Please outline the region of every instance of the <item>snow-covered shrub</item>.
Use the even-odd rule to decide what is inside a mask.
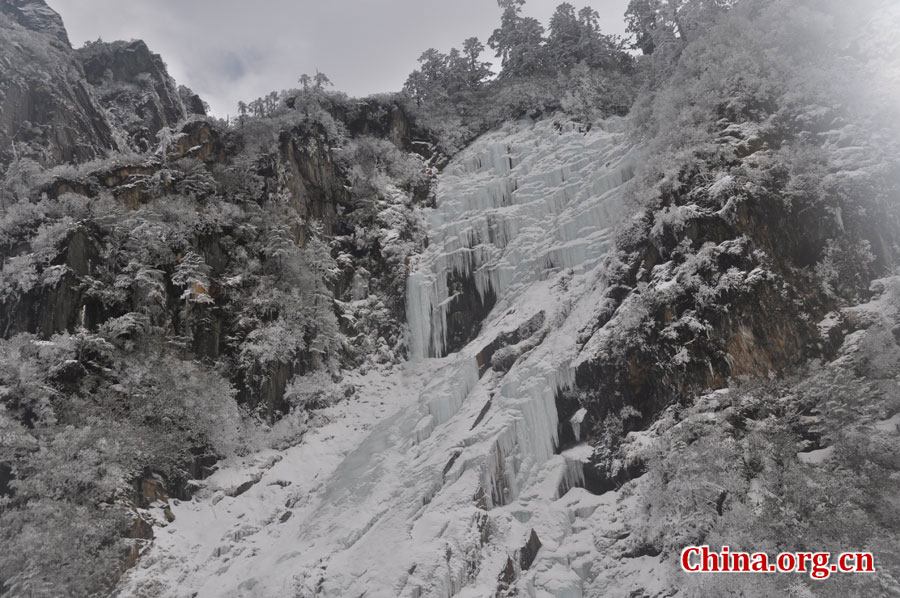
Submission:
[[[11,247],[18,243],[37,228],[45,216],[45,207],[43,202],[37,204],[25,201],[13,204],[4,210],[0,219],[0,246]]]
[[[830,294],[851,299],[858,299],[858,289],[866,288],[869,277],[870,268],[875,259],[870,243],[865,239],[854,242],[846,238],[830,239],[826,246],[821,259],[815,266],[815,271],[821,282],[825,291]]]
[[[641,417],[641,413],[637,409],[630,405],[624,405],[620,410],[608,412],[605,417],[596,424],[596,428],[593,432],[592,436],[597,439],[598,445],[604,447],[609,453],[614,454],[618,449],[627,432],[631,431],[635,423],[639,421]]]
[[[301,335],[294,331],[290,321],[280,319],[261,326],[252,331],[246,338],[241,347],[237,362],[239,367],[248,371],[260,366],[263,371],[260,375],[264,374],[270,365],[292,363],[299,352],[307,348]]]
[[[41,225],[31,239],[31,248],[34,256],[37,261],[44,264],[48,263],[57,257],[60,252],[62,242],[67,239],[68,235],[74,230],[76,223],[69,217],[67,216]]]
[[[420,157],[400,151],[391,141],[372,137],[359,137],[349,141],[340,151],[339,156],[340,163],[347,173],[355,196],[362,197],[376,195],[388,185],[392,184],[405,189],[410,189],[420,184],[423,179],[423,166]]]
[[[48,598],[62,595],[91,596],[103,594],[118,577],[118,561],[128,548],[123,537],[132,517],[124,507],[72,503],[68,501],[46,497],[36,497],[21,509],[0,511],[0,540],[5,548],[0,553],[0,576],[4,581],[4,589],[9,595]]]
[[[171,478],[183,475],[181,469],[200,447],[224,457],[241,449],[243,419],[233,399],[234,391],[222,375],[172,353],[164,343],[146,342],[139,346],[113,345],[100,336],[83,332],[57,335],[46,341],[25,334],[0,342],[0,454],[12,474],[12,493],[0,498],[0,541],[6,549],[0,552],[0,575],[7,590],[22,596],[99,595],[119,576],[125,545],[121,540],[132,523],[126,503],[132,492],[129,482],[147,466]],[[121,319],[106,326],[108,333],[134,328]]]
[[[132,312],[119,317],[110,319],[102,324],[99,331],[103,337],[114,343],[120,342],[122,343],[138,338],[150,330],[150,319],[144,314]]]
[[[321,409],[330,406],[342,398],[341,391],[338,385],[334,383],[330,374],[321,370],[305,375],[293,377],[285,392],[285,399],[295,410],[306,411]]]
[[[34,257],[31,253],[10,258],[6,260],[0,273],[0,297],[4,300],[25,294],[37,285],[40,279]]]
[[[561,76],[562,98],[560,102],[561,107],[565,112],[581,122],[592,122],[615,115],[623,116],[628,113],[634,101],[638,82],[634,76],[613,70],[592,69],[586,63],[579,63],[566,74]]]
[[[5,210],[17,202],[28,201],[33,188],[44,179],[44,171],[39,163],[29,158],[21,158],[11,162],[6,169],[0,188],[0,209]]]
[[[636,550],[650,546],[652,551],[660,551],[667,557],[678,554],[683,547],[694,544],[702,544],[714,526],[727,498],[746,493],[747,482],[744,476],[740,446],[717,429],[711,421],[707,423],[690,421],[673,430],[672,435],[659,442],[648,463],[647,485],[643,493],[643,508],[634,542]]]
[[[871,549],[889,577],[897,576],[897,523],[900,511],[893,497],[900,464],[896,425],[890,425],[900,408],[900,392],[895,381],[900,349],[889,329],[896,324],[896,311],[884,310],[883,298],[861,310],[869,316],[869,327],[850,335],[836,359],[826,364],[811,362],[793,377],[747,381],[732,389],[697,398],[692,406],[669,408],[649,431],[649,471],[637,484],[644,514],[633,533],[634,551],[660,551],[675,564],[681,549],[689,544],[729,545],[732,550],[798,551],[821,550],[840,552],[850,545]],[[824,596],[866,595],[879,592],[879,580],[872,576],[843,576],[830,579],[821,589]],[[691,576],[683,581],[695,595],[731,596],[717,576]],[[791,578],[770,578],[772,595],[786,595]]]

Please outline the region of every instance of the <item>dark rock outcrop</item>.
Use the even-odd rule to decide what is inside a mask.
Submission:
[[[195,120],[187,123],[180,129],[180,134],[173,145],[169,149],[168,160],[189,158],[201,161],[208,164],[225,164],[229,154],[234,152],[234,148],[228,148],[228,141],[225,136],[208,122],[204,120]]]
[[[34,287],[22,295],[7,297],[0,312],[0,324],[5,338],[21,332],[33,332],[44,338],[48,338],[55,333],[65,331],[73,331],[78,322],[79,309],[81,302],[81,293],[77,278],[71,270],[62,267],[59,271],[53,273],[49,276],[49,280]]]
[[[518,562],[515,561],[513,556],[508,557],[504,567],[497,578],[498,586],[494,596],[500,598],[507,596],[517,595],[517,593],[510,594],[509,591],[521,574],[523,572],[528,570],[534,562],[542,544],[533,528],[525,544],[518,552]]]
[[[428,137],[426,132],[418,129],[402,105],[392,100],[385,101],[376,97],[361,99],[351,103],[339,101],[324,95],[317,99],[326,110],[337,120],[345,124],[350,134],[355,137],[370,136],[389,140],[401,150],[419,152],[419,147],[415,147],[416,140]],[[292,109],[303,101],[302,95],[286,98],[286,105]]]
[[[0,12],[10,18],[19,25],[28,30],[46,35],[60,42],[60,47],[68,47],[70,43],[61,17],[41,0],[1,0],[0,5]]]
[[[382,103],[372,98],[358,103],[356,114],[350,115],[347,124],[350,133],[355,136],[360,136],[364,135],[387,139],[394,143],[398,148],[409,151],[414,151],[412,139],[413,133],[413,126],[408,116],[401,106],[395,103]]]
[[[85,276],[89,275],[99,260],[98,241],[90,226],[75,226],[56,246],[55,257],[40,271],[40,279],[29,289],[5,296],[2,300],[3,309],[0,309],[0,337],[5,338],[24,332],[36,334],[46,339],[56,333],[73,330],[93,307],[85,301],[83,281]]]
[[[506,373],[521,355],[541,343],[549,329],[544,328],[546,318],[545,311],[540,311],[513,331],[501,333],[488,345],[481,350],[477,356],[480,374],[484,373],[489,365],[494,371]]]
[[[84,300],[83,277],[88,275],[99,258],[96,239],[87,227],[77,227],[66,235],[56,248],[56,257],[40,272],[40,280],[25,291],[8,295],[1,300],[4,309],[0,309],[0,336],[7,338],[19,333],[28,332],[47,338],[58,332],[73,331],[81,321],[87,307]]]
[[[467,344],[478,336],[483,321],[494,307],[497,299],[494,289],[487,289],[483,296],[479,293],[473,276],[464,277],[457,272],[453,271],[447,273],[447,281],[451,299],[447,310],[446,353],[451,353],[459,351]]]
[[[520,565],[522,570],[528,570],[531,566],[536,558],[542,544],[533,528],[525,545],[520,552]]]
[[[278,162],[270,162],[270,166],[260,174],[266,177],[273,194],[278,186],[289,190],[292,207],[305,219],[314,218],[323,224],[326,234],[344,234],[344,222],[339,217],[340,208],[352,208],[351,197],[347,187],[347,182],[336,161],[330,146],[327,134],[321,126],[316,125],[309,131],[297,129],[280,134]]]
[[[498,583],[499,581],[498,589],[496,596],[502,596],[504,591],[508,589],[513,584],[517,578],[516,568],[512,558],[508,557],[506,564],[498,577]]]
[[[15,479],[15,475],[13,473],[11,468],[7,464],[0,463],[0,497],[8,497],[13,495],[14,491],[12,487],[12,483]]]
[[[199,95],[195,94],[191,89],[183,85],[178,85],[178,92],[185,110],[188,116],[208,116],[208,106]]]
[[[165,127],[173,127],[188,116],[178,88],[170,76],[161,57],[150,50],[144,41],[138,40],[129,42],[120,41],[107,43],[101,41],[89,43],[75,52],[81,63],[88,82],[93,86],[100,101],[113,117],[115,126],[125,132],[133,149],[142,152],[147,151],[154,146],[158,133]],[[197,97],[200,113],[204,112],[202,102]],[[198,105],[193,105],[192,112],[198,112]]]
[[[842,197],[819,196],[803,201],[785,201],[787,176],[771,177],[766,186],[735,188],[724,194],[713,190],[694,164],[680,176],[683,186],[678,192],[666,192],[633,223],[633,229],[620,240],[617,265],[597,317],[580,335],[583,351],[576,373],[577,397],[558,398],[561,418],[581,406],[587,410],[584,428],[590,431],[625,408],[637,410],[622,432],[646,428],[669,405],[686,402],[701,392],[723,388],[740,377],[789,373],[811,358],[831,358],[843,339],[837,329],[824,336],[817,325],[825,315],[867,293],[868,282],[897,259],[892,253],[898,230],[888,205],[873,204],[864,211],[841,210]],[[741,167],[784,140],[773,137],[764,144],[740,137],[735,150],[708,159],[707,167],[714,171]],[[835,244],[843,249],[840,275],[829,290],[819,271]],[[591,474],[604,487],[622,482],[622,473],[599,461]]]
[[[239,388],[238,401],[256,408],[260,408],[270,422],[273,422],[288,411],[290,406],[284,401],[284,395],[288,384],[295,374],[305,369],[300,359],[288,362],[273,362],[256,364],[250,371],[242,372],[238,384]]]
[[[30,158],[45,166],[84,161],[99,157],[116,147],[111,127],[100,104],[96,101],[70,46],[60,17],[41,0],[0,0],[0,171],[16,158]]]

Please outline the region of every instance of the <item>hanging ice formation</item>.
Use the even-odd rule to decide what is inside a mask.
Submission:
[[[611,239],[610,228],[616,224],[622,209],[620,188],[633,174],[628,146],[621,143],[622,120],[605,121],[602,128],[583,133],[574,123],[559,124],[549,120],[532,125],[512,124],[484,136],[454,159],[442,174],[437,189],[437,207],[428,214],[429,247],[418,259],[407,282],[407,309],[410,332],[410,353],[412,359],[444,355],[447,335],[448,275],[451,271],[473,280],[482,298],[489,289],[512,305],[520,289],[561,269],[573,269],[577,274],[591,269],[608,250]]]
[[[601,269],[624,213],[624,188],[633,175],[633,149],[624,136],[623,122],[614,118],[587,132],[576,124],[547,121],[510,124],[479,139],[450,163],[438,183],[435,208],[428,214],[429,246],[418,259],[406,285],[411,360],[445,355],[448,335],[449,273],[473,281],[482,301],[490,291],[497,302],[483,323],[478,337],[458,353],[452,373],[437,378],[423,394],[424,415],[416,428],[416,441],[424,451],[431,434],[442,428],[454,428],[452,419],[471,414],[489,397],[471,430],[452,438],[458,449],[434,492],[459,484],[475,494],[490,513],[494,532],[517,538],[516,526],[551,516],[546,504],[555,503],[566,490],[583,485],[582,461],[591,454],[587,446],[555,456],[559,436],[555,394],[573,384],[576,336],[602,295]],[[470,531],[459,530],[462,535],[450,541],[448,531],[441,537],[470,558],[453,566],[438,565],[430,574],[422,570],[406,583],[415,587],[412,596],[454,596],[466,585],[477,585],[483,569],[496,573],[481,557]],[[506,375],[487,373],[479,382],[480,351],[501,333],[512,331],[540,311],[547,315],[541,342],[529,348]],[[574,575],[555,590],[547,586],[550,596],[582,596],[583,576]],[[584,434],[580,427],[584,414],[580,412],[570,422],[576,439]],[[556,528],[558,543],[573,530],[568,524]],[[567,574],[552,575],[555,584]]]

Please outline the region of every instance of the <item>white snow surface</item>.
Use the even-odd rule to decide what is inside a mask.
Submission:
[[[583,489],[582,463],[591,453],[586,444],[557,455],[556,391],[572,384],[578,330],[588,321],[603,292],[602,265],[621,215],[623,190],[631,176],[633,151],[616,119],[584,133],[571,123],[549,121],[512,123],[479,139],[450,163],[438,183],[436,207],[430,212],[429,248],[419,259],[408,286],[409,324],[415,359],[395,369],[347,374],[358,395],[326,411],[332,422],[307,434],[301,443],[276,454],[274,450],[224,464],[193,500],[170,506],[176,520],[157,530],[155,542],[119,586],[121,596],[405,598],[491,597],[508,560],[514,562],[518,594],[535,598],[576,598],[660,591],[663,563],[649,556],[622,560],[619,540],[626,537],[635,495],[618,491],[595,496]],[[458,353],[444,357],[426,357],[443,351],[447,268],[475,274],[480,289],[493,288],[499,298],[477,338]],[[543,310],[550,331],[504,375],[478,366],[477,355],[501,332],[513,330]],[[522,572],[518,557],[533,529],[543,544],[531,568]],[[235,498],[224,494],[251,478],[259,481]]]

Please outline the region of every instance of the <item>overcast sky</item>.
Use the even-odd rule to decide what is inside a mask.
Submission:
[[[499,22],[500,12],[495,0],[54,0],[46,1],[63,16],[73,46],[102,37],[105,41],[144,39],[153,51],[161,54],[178,83],[188,85],[208,102],[217,116],[235,113],[238,100],[251,100],[268,92],[297,86],[296,81],[300,73],[314,73],[316,68],[327,74],[336,88],[356,96],[399,90],[422,51],[432,46],[445,52],[473,35],[485,42]],[[578,8],[588,3],[599,12],[604,33],[624,34],[623,14],[629,0],[569,0]],[[562,0],[528,0],[523,12],[546,25],[554,9]]]

